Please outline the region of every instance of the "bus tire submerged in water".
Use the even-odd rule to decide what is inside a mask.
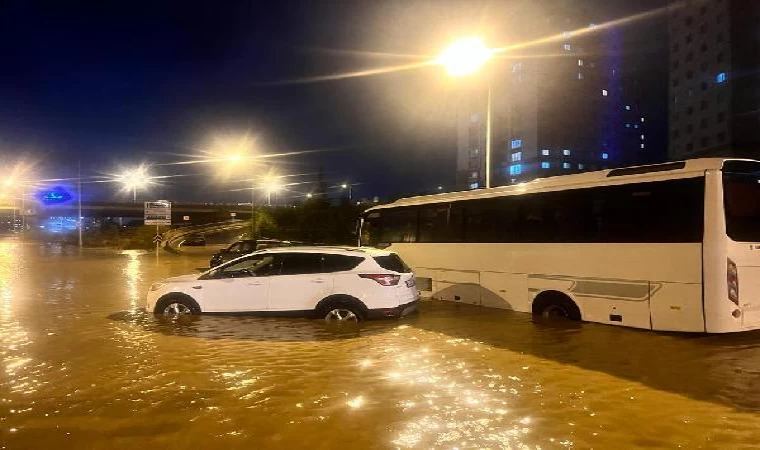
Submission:
[[[189,314],[196,315],[201,313],[201,308],[195,300],[188,296],[183,294],[176,293],[166,295],[160,298],[155,307],[154,313],[158,314],[173,315],[180,315]]]
[[[359,300],[351,296],[345,295],[336,295],[323,299],[316,308],[318,318],[325,320],[327,322],[359,322],[364,320],[366,316],[365,312],[366,308]]]
[[[555,318],[559,317],[578,321],[582,320],[581,314],[579,309],[575,302],[568,296],[558,291],[545,291],[537,295],[532,304],[532,313],[547,318]]]

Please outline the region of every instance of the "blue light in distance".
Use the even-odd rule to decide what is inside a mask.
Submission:
[[[724,72],[720,72],[722,73],[717,74],[716,79],[716,83],[722,83],[726,82],[727,78],[727,74]]]
[[[47,205],[60,204],[68,202],[72,200],[72,195],[61,186],[56,186],[51,189],[47,190],[39,191],[36,196],[43,204]]]

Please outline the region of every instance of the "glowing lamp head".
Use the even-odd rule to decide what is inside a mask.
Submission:
[[[454,77],[458,77],[470,75],[478,71],[493,55],[493,51],[486,47],[482,39],[475,37],[470,37],[457,40],[441,53],[436,62],[444,67],[449,75]]]
[[[119,181],[125,189],[129,190],[146,188],[151,183],[151,178],[145,166],[139,166],[135,168],[124,172],[119,177]]]

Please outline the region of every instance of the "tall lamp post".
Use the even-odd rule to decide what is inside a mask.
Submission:
[[[492,58],[494,51],[486,47],[481,38],[474,37],[470,37],[457,40],[448,47],[441,53],[436,62],[444,67],[448,75],[455,77],[462,77],[471,75],[480,70],[485,63]],[[485,185],[486,189],[491,187],[491,146],[492,124],[491,84],[489,77],[488,84],[486,124],[486,152],[485,156],[486,162]]]
[[[122,184],[125,190],[132,191],[133,197],[133,202],[136,203],[138,189],[145,189],[150,183],[151,177],[148,172],[146,167],[141,166],[125,171],[118,177],[118,181]]]
[[[351,201],[352,199],[352,186],[354,186],[350,183],[343,183],[341,186],[341,188],[345,190],[347,189],[348,195],[348,200]]]

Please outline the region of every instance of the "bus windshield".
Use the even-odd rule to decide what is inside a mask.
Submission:
[[[752,164],[752,167],[745,166],[743,171],[724,171],[729,168],[724,168],[723,180],[724,184],[724,199],[727,235],[733,240],[739,242],[760,242],[760,164]]]

